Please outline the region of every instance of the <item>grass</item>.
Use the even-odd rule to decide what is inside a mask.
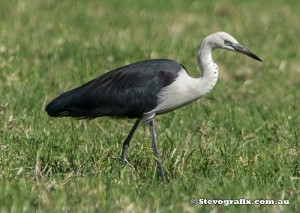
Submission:
[[[73,1],[39,0],[2,0],[0,4],[0,149],[0,212],[250,212],[296,212],[300,207],[300,129],[300,92],[299,33],[300,3],[291,0],[285,1],[182,1],[170,0],[155,2],[132,0]],[[157,130],[160,150],[163,155],[165,170],[169,183],[163,186],[157,175],[148,126],[141,126],[134,136],[128,155],[128,165],[123,168],[120,164],[122,142],[133,124],[132,120],[117,120],[106,118],[84,121],[65,118],[61,119],[50,119],[44,111],[45,104],[61,92],[71,89],[105,72],[129,63],[150,58],[169,58],[183,63],[194,77],[198,76],[196,54],[200,40],[214,31],[227,31],[263,59],[265,63],[259,63],[247,57],[219,50],[213,54],[220,71],[220,78],[214,90],[203,99],[174,112],[158,117]],[[290,205],[190,205],[191,198],[224,199],[289,199]]]

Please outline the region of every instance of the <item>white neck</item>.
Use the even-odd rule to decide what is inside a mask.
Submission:
[[[212,90],[216,83],[218,78],[218,68],[217,64],[213,61],[211,53],[215,48],[210,42],[205,39],[204,39],[198,51],[197,57],[198,61],[198,64],[201,71],[201,75],[199,79],[197,79],[198,81],[198,87],[200,91],[201,96],[206,94]]]
[[[196,100],[202,96],[210,92],[215,85],[217,81],[218,75],[218,66],[214,63],[211,55],[211,51],[215,48],[214,44],[210,42],[210,38],[208,36],[202,43],[198,52],[198,61],[199,67],[201,71],[201,76],[198,78],[193,78],[187,73],[185,68],[178,72],[178,76],[176,80],[171,84],[160,91],[158,95],[158,99],[159,105],[154,109],[147,114],[158,113],[162,113],[176,109]]]

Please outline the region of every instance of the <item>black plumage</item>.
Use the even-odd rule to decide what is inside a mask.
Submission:
[[[182,65],[174,61],[166,59],[152,59],[131,64],[106,73],[91,81],[83,85],[62,94],[49,103],[45,109],[50,116],[56,117],[66,116],[84,118],[92,118],[104,116],[110,116],[134,118],[141,118],[144,113],[150,111],[155,108],[158,104],[157,94],[161,91],[161,89],[169,85],[178,77],[178,73],[183,67]]]
[[[215,86],[218,76],[218,69],[212,58],[211,52],[218,48],[239,52],[260,61],[263,61],[254,54],[242,46],[230,34],[223,32],[217,32],[204,38],[199,48],[197,56],[198,64],[202,75],[198,78],[193,78],[189,76],[185,68],[180,63],[165,59],[155,59],[139,62],[122,67],[107,73],[81,86],[63,94],[53,100],[46,106],[46,110],[50,116],[56,117],[63,116],[67,116],[83,118],[92,118],[104,116],[110,116],[136,118],[135,123],[123,143],[122,155],[121,157],[124,165],[126,162],[126,157],[130,141],[133,135],[140,123],[149,123],[151,130],[152,144],[153,150],[157,163],[157,167],[163,182],[167,183],[162,164],[162,159],[157,148],[157,142],[155,130],[155,115],[176,109],[198,99],[209,92]]]

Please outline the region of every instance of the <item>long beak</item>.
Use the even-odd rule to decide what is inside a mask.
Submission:
[[[231,46],[236,50],[236,51],[246,55],[256,60],[263,62],[262,59],[261,59],[256,55],[250,51],[246,49],[242,46],[238,44],[234,45]]]

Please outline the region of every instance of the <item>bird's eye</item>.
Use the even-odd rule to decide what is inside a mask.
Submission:
[[[226,39],[225,41],[224,39],[224,44],[229,46],[232,45],[232,41],[231,43],[230,41]]]

